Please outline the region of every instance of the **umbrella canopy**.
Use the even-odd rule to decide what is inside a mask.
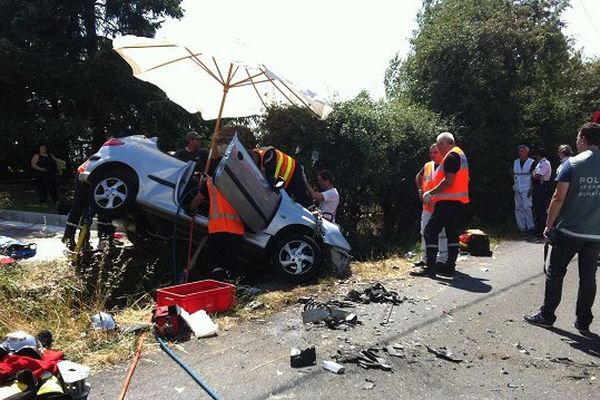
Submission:
[[[113,40],[113,47],[130,65],[135,77],[154,84],[162,89],[170,99],[191,113],[200,112],[204,120],[217,119],[217,131],[221,118],[243,117],[260,114],[266,106],[273,104],[289,104],[308,108],[321,119],[325,119],[334,110],[313,92],[299,89],[291,83],[262,64],[237,61],[228,56],[213,53],[208,55],[199,46],[178,44],[165,40],[131,36],[125,36]]]

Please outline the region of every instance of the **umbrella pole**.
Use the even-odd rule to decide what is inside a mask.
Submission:
[[[209,155],[204,169],[204,173],[208,173],[209,166],[216,146],[215,137],[218,132],[219,132],[221,123],[222,115],[227,94],[229,88],[226,85],[223,90],[223,94],[218,115],[216,120],[215,127],[211,140],[210,150],[209,151]]]

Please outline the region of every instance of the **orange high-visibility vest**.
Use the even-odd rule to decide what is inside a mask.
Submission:
[[[424,165],[423,169],[422,186],[421,188],[423,193],[424,193],[434,188],[434,175],[436,172],[435,164],[434,161],[429,161]],[[423,210],[431,212],[433,211],[433,207],[431,203],[427,203],[423,202]],[[440,168],[441,164],[437,167]]]
[[[208,229],[209,233],[229,233],[242,235],[245,233],[244,224],[236,211],[227,200],[213,184],[212,178],[208,177],[206,181],[210,200],[209,214]]]
[[[296,165],[296,161],[292,157],[281,151],[272,147],[266,147],[253,150],[259,155],[260,161],[260,167],[264,169],[264,156],[267,151],[274,148],[276,155],[276,167],[274,173],[274,178],[282,177],[284,180],[284,188],[288,189],[287,188],[290,182],[294,172]]]
[[[460,169],[455,175],[452,184],[443,190],[443,191],[433,195],[432,202],[445,201],[457,201],[465,204],[469,203],[469,168],[466,156],[462,150],[457,145],[446,154],[439,168],[434,174],[432,188],[434,188],[444,179],[445,175],[443,163],[451,152],[459,155],[461,160]]]

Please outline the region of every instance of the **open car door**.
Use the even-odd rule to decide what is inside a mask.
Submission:
[[[262,231],[269,225],[279,206],[281,199],[281,195],[274,191],[236,135],[235,135],[228,147],[223,157],[216,168],[214,180],[216,186],[239,214],[244,222],[251,231],[255,233]]]

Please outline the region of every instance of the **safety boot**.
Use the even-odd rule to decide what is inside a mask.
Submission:
[[[427,264],[423,267],[417,267],[412,270],[409,274],[412,276],[426,276],[431,278],[435,278],[437,270],[436,260],[437,254],[437,248],[427,248]]]
[[[452,246],[448,248],[448,259],[445,264],[439,263],[440,265],[437,273],[444,276],[448,276],[453,277],[456,273],[456,262],[458,255],[459,250],[457,246]]]

